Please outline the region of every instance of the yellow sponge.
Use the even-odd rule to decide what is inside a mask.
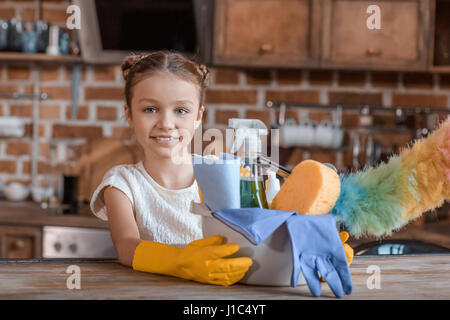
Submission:
[[[310,214],[314,215],[327,214],[334,206],[340,194],[340,182],[338,174],[331,168],[319,162],[312,160],[305,160],[298,164],[283,184],[270,206],[270,209],[289,211],[295,211],[300,214]]]

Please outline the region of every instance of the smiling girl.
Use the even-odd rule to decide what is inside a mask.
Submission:
[[[193,214],[189,211],[191,200],[200,202],[197,183],[195,179],[191,154],[188,148],[195,132],[201,122],[204,110],[203,102],[208,80],[209,72],[205,66],[197,64],[178,53],[166,51],[158,51],[150,53],[128,56],[121,65],[125,82],[125,115],[144,154],[144,160],[136,164],[119,165],[112,168],[105,174],[101,183],[95,191],[91,200],[91,210],[99,219],[108,220],[111,236],[118,255],[119,262],[136,270],[169,275],[200,282],[222,285],[230,285],[242,279],[253,261],[249,258],[223,258],[236,252],[240,247],[236,244],[222,244],[222,237],[215,236],[202,239],[202,225],[201,216]]]

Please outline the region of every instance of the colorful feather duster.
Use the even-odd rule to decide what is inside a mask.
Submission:
[[[402,150],[399,155],[392,156],[387,163],[383,163],[376,167],[369,167],[357,172],[340,175],[341,185],[340,196],[331,212],[339,222],[343,222],[350,234],[356,237],[367,236],[379,237],[389,235],[420,216],[425,212],[442,206],[445,200],[450,200],[450,118],[449,118],[427,137],[416,141],[413,145]]]

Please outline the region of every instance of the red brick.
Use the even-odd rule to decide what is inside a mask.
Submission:
[[[432,88],[433,86],[433,75],[430,73],[414,73],[408,72],[403,74],[403,83],[405,88]]]
[[[375,105],[379,106],[382,105],[382,93],[365,93],[343,92],[329,92],[329,103],[332,104],[355,105]]]
[[[47,166],[48,168],[47,164],[41,161],[38,161],[37,166],[37,172],[38,174],[42,174],[46,172]],[[24,161],[23,164],[23,168],[22,173],[25,174],[31,174],[31,161]]]
[[[10,160],[0,160],[0,173],[15,173],[17,169],[17,166],[16,161]]]
[[[33,128],[34,124],[30,123],[29,124],[25,124],[25,130],[24,137],[32,137],[33,135]],[[46,125],[42,123],[40,125],[39,123],[38,136],[40,137],[45,137]]]
[[[302,72],[299,70],[283,69],[279,69],[281,70],[277,70],[277,83],[280,85],[299,85],[302,81]]]
[[[87,120],[89,117],[89,108],[85,105],[78,105],[77,110],[77,114],[76,119],[79,120]],[[70,104],[66,109],[66,113],[65,115],[66,119],[71,119],[72,115],[72,107]]]
[[[102,128],[95,126],[76,126],[66,125],[54,124],[52,130],[52,137],[57,138],[86,138],[90,139],[102,137]]]
[[[97,66],[93,67],[93,76],[95,81],[115,81],[116,79],[116,74],[115,69],[116,71],[116,66]]]
[[[246,77],[246,81],[248,84],[257,85],[266,85],[270,84],[272,79],[270,71],[266,70],[248,70],[246,71],[245,72]]]
[[[35,8],[23,8],[21,9],[20,10],[20,16],[23,21],[29,22],[33,22],[37,19],[35,19],[35,15],[36,11]]]
[[[305,103],[318,104],[320,100],[320,95],[319,91],[306,90],[302,91],[298,90],[294,91],[269,90],[266,93],[266,102],[271,100],[271,101],[291,103]]]
[[[440,88],[449,89],[450,89],[450,74],[439,74],[439,84]]]
[[[448,109],[448,100],[447,96],[443,95],[423,94],[409,94],[393,93],[392,98],[392,106],[417,107],[426,107]]]
[[[229,110],[216,110],[215,115],[215,123],[218,124],[223,124],[228,125],[228,119],[233,118],[238,118],[239,116],[238,112],[237,111]]]
[[[328,86],[332,84],[333,80],[333,73],[332,71],[324,70],[312,70],[310,71],[309,72],[309,81],[310,85],[324,85]]]
[[[57,66],[43,66],[41,69],[40,76],[41,74],[41,81],[54,81],[59,79],[59,67]]]
[[[6,147],[6,154],[10,155],[14,155],[18,156],[22,155],[26,155],[30,154],[31,148],[30,149],[30,144],[29,142],[17,141],[8,141]]]
[[[393,146],[406,147],[408,143],[412,142],[414,138],[412,135],[403,133],[373,133],[373,136],[374,140],[378,140],[380,141],[382,146]]]
[[[49,158],[50,156],[50,143],[48,142],[42,142],[44,143],[40,143],[40,149],[39,147],[40,155],[46,158]]]
[[[335,164],[336,160],[336,156],[335,152],[329,151],[314,151],[310,152],[310,156],[309,159],[311,159],[322,163],[326,163]]]
[[[44,7],[42,13],[42,19],[45,21],[55,24],[65,24],[67,19],[69,16],[69,14],[67,14],[65,9],[58,9],[48,8]]]
[[[309,110],[308,112],[308,116],[310,119],[319,123],[324,120],[332,120],[331,111],[317,110]]]
[[[365,74],[364,72],[356,71],[340,71],[338,74],[338,82],[340,86],[353,86],[360,87],[365,86]]]
[[[257,90],[223,90],[207,89],[206,92],[206,103],[227,104],[249,104],[253,105],[257,103]]]
[[[376,72],[372,72],[371,75],[371,83],[373,87],[394,88],[398,87],[398,82],[399,78],[397,72],[384,72],[378,71]]]
[[[60,117],[60,106],[58,105],[41,105],[39,110],[40,112],[40,118],[43,119],[59,119]]]
[[[290,118],[295,120],[298,124],[299,120],[299,118],[298,109],[292,108],[288,108],[290,109],[286,109],[285,114],[285,120],[290,119]],[[279,116],[280,112],[278,107],[275,111],[276,122],[278,123],[279,121]]]
[[[72,68],[70,67],[65,67],[65,80],[71,81],[72,79]],[[80,76],[81,81],[86,81],[86,69],[85,67],[81,67],[81,78]]]
[[[15,9],[13,8],[0,8],[0,19],[10,19],[15,17]]]
[[[10,105],[10,113],[11,115],[25,118],[32,118],[32,106],[30,105]]]
[[[248,119],[258,119],[262,121],[267,127],[268,129],[271,127],[270,118],[270,113],[268,109],[264,109],[266,110],[246,110],[245,114],[245,118]]]
[[[71,98],[71,89],[70,87],[56,86],[42,86],[41,88],[41,92],[43,93],[47,93],[50,97],[50,99],[55,100],[70,100]]]
[[[102,106],[98,106],[97,109],[97,120],[102,120],[113,121],[117,120],[117,109],[114,107]]]
[[[28,67],[16,66],[9,66],[7,69],[7,76],[9,80],[28,80],[30,76],[30,70]]]
[[[121,87],[86,87],[85,90],[85,99],[88,100],[119,100],[123,101],[124,99],[124,89]]]
[[[230,69],[220,68],[215,70],[215,83],[218,84],[238,84],[239,82],[239,71],[234,69]]]
[[[286,166],[295,166],[301,162],[303,161],[303,151],[300,149],[294,149],[288,159]]]
[[[382,112],[377,112],[373,114],[373,125],[378,126],[386,126],[391,127],[395,125],[394,117],[392,112],[386,112],[380,113]]]
[[[0,92],[5,93],[14,93],[18,92],[18,88],[17,86],[9,85],[0,85]]]
[[[342,113],[342,127],[347,128],[355,128],[359,126],[359,119],[360,115],[358,111],[346,111]]]
[[[113,130],[112,134],[112,138],[127,140],[131,139],[134,135],[134,131],[129,127],[114,127]]]

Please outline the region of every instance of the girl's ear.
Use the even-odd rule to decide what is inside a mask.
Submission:
[[[125,115],[127,122],[131,125],[132,120],[131,117],[131,111],[130,107],[126,104],[124,106]]]
[[[199,108],[197,119],[195,122],[195,129],[197,129],[198,128],[202,121],[203,115],[203,113],[205,109],[203,105]]]
[[[203,105],[201,105],[198,112],[197,120],[200,121],[202,120],[203,114],[203,113],[205,109]]]

